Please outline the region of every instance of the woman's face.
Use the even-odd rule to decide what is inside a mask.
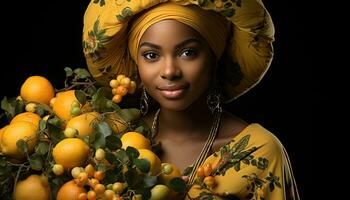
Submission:
[[[137,57],[137,61],[140,77],[148,93],[164,108],[177,111],[183,110],[187,108],[205,93],[210,82],[214,64],[214,57],[208,45],[198,32],[186,25],[175,20],[163,20],[149,27],[142,37],[140,41]]]

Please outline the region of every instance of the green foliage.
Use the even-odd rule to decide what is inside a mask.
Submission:
[[[135,108],[122,108],[117,104],[111,101],[113,95],[110,88],[96,86],[94,81],[87,70],[81,68],[73,69],[66,67],[65,87],[57,92],[70,90],[74,89],[76,97],[82,106],[81,113],[94,111],[100,113],[99,117],[90,124],[93,129],[92,134],[83,137],[77,136],[89,145],[90,151],[88,158],[85,164],[92,164],[95,170],[104,172],[104,178],[100,181],[106,186],[120,181],[126,185],[121,196],[125,199],[130,199],[136,195],[141,195],[143,200],[151,197],[151,188],[159,183],[158,177],[161,173],[154,176],[150,175],[151,163],[146,159],[139,159],[140,152],[135,148],[130,146],[122,150],[122,143],[120,139],[124,132],[133,131],[140,132],[151,140],[150,135],[150,129],[142,119],[139,109]],[[43,104],[36,104],[36,113],[43,117],[48,115],[48,118],[40,119],[35,140],[34,151],[29,151],[28,141],[35,138],[24,138],[17,141],[16,146],[23,155],[23,159],[18,160],[15,164],[10,157],[0,154],[0,183],[1,187],[0,196],[4,199],[12,199],[11,195],[17,182],[27,177],[32,174],[42,174],[48,178],[51,192],[51,199],[55,199],[59,188],[65,183],[73,179],[72,174],[68,171],[61,175],[55,175],[51,169],[56,163],[52,154],[53,150],[57,143],[66,138],[64,134],[65,126],[67,122],[61,119],[55,114],[50,106]],[[25,111],[25,105],[28,103],[20,99],[4,97],[1,102],[1,107],[8,122],[16,115]],[[127,129],[123,132],[117,134],[113,132],[108,120],[114,116],[118,116],[120,121],[126,125]],[[172,180],[170,184],[172,189],[177,192],[185,192],[186,184],[182,179],[178,178]],[[95,157],[96,151],[100,147],[103,151],[104,160],[99,160]],[[152,150],[158,149],[161,145],[152,144]],[[99,30],[98,36],[103,39],[103,30]],[[87,182],[84,188],[89,189]],[[84,106],[90,107],[85,111]],[[124,13],[126,17],[129,13]]]

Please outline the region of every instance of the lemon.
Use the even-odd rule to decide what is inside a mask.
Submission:
[[[34,125],[39,126],[39,122],[41,118],[39,115],[32,112],[25,112],[23,113],[18,114],[11,120],[10,124],[16,123],[16,122],[20,121],[24,121],[33,123]]]
[[[100,113],[94,112],[88,112],[90,113],[86,113],[73,118],[69,120],[66,126],[66,128],[73,128],[78,131],[79,136],[87,136],[92,134],[93,130],[93,122],[98,118],[99,114]]]
[[[80,194],[84,193],[86,194],[86,190],[82,187],[78,186],[73,180],[71,180],[62,185],[57,194],[57,200],[77,200]]]
[[[56,164],[60,164],[66,169],[71,169],[75,167],[78,167],[83,166],[88,156],[89,152],[89,147],[85,142],[80,139],[76,138],[66,138],[61,141],[54,147],[53,152],[53,157],[56,163]]]
[[[30,175],[30,176],[25,179],[26,180],[18,181],[13,195],[14,200],[49,200],[50,198],[50,191],[49,184],[46,179],[41,176],[37,175]]]
[[[50,100],[54,97],[55,92],[53,87],[51,83],[44,77],[40,76],[29,76],[22,85],[20,91],[20,96],[25,100],[31,102],[42,103],[48,105],[50,104]]]
[[[129,146],[133,147],[137,149],[151,149],[151,145],[149,140],[144,136],[140,133],[136,132],[126,132],[121,138],[122,144],[122,148],[125,149]]]
[[[16,144],[18,140],[22,139],[26,141],[28,146],[28,153],[32,152],[37,142],[37,138],[36,134],[38,127],[36,126],[32,123],[24,121],[18,121],[18,122],[8,125],[6,129],[3,133],[2,135],[1,144],[2,153],[5,155],[15,158],[20,158],[24,157],[24,154],[17,149],[17,145]]]
[[[141,159],[145,159],[149,161],[150,163],[150,174],[153,176],[157,175],[161,170],[161,162],[158,156],[150,150],[148,149],[138,149],[138,150],[140,154],[138,158]]]
[[[73,90],[69,90],[67,91],[58,93],[55,98],[55,100],[52,106],[53,108],[54,113],[60,118],[64,120],[68,120],[72,118],[71,112],[72,104],[78,101],[75,95],[75,91]]]

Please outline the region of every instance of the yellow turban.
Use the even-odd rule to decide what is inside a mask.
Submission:
[[[217,59],[219,59],[224,51],[228,35],[230,33],[228,21],[218,14],[214,12],[201,9],[200,7],[194,5],[182,6],[175,3],[170,2],[166,3],[160,4],[153,8],[145,12],[136,19],[131,26],[128,41],[128,45],[131,56],[136,63],[137,61],[137,53],[140,41],[142,36],[150,26],[160,21],[168,19],[173,19],[178,21],[189,26],[195,30],[203,36],[206,40],[211,48]]]
[[[202,35],[213,51],[217,58],[221,58],[219,63],[218,70],[219,79],[222,83],[224,102],[230,102],[243,94],[252,88],[261,80],[271,63],[273,56],[274,27],[270,15],[263,5],[262,0],[251,0],[237,1],[217,0],[213,1],[205,0],[107,0],[100,1],[91,0],[84,15],[83,42],[83,49],[89,71],[99,83],[108,85],[110,79],[115,78],[117,74],[123,74],[136,78],[138,74],[135,59],[140,39],[145,31],[153,24],[164,19],[174,19],[191,27]]]

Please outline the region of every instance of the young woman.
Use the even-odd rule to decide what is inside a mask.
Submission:
[[[83,47],[89,69],[97,81],[105,85],[118,74],[138,77],[142,86],[141,108],[145,119],[152,129],[154,139],[162,144],[161,161],[173,163],[183,170],[191,187],[186,197],[190,199],[204,198],[213,199],[299,199],[297,190],[287,153],[278,139],[271,133],[258,124],[250,124],[223,110],[221,105],[235,99],[257,84],[270,65],[273,54],[272,46],[274,30],[271,18],[260,0],[231,1],[220,0],[210,1],[178,0],[168,1],[144,0],[106,1],[91,1],[84,17]],[[212,178],[201,187],[194,181],[197,176],[201,176],[198,170],[211,168],[211,173],[203,176]],[[158,109],[147,109],[150,97],[158,103]]]

